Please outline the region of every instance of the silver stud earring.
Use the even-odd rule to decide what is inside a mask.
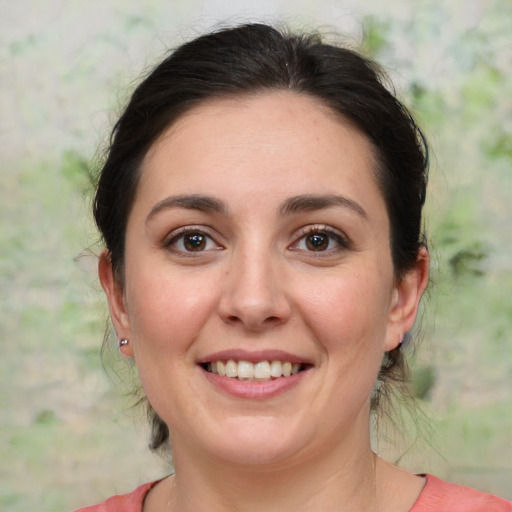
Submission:
[[[128,339],[125,338],[120,340],[118,346],[119,344],[119,348],[123,347],[124,346],[128,345],[129,342]]]

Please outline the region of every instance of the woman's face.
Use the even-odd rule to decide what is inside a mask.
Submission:
[[[394,348],[412,325],[425,276],[415,269],[399,284],[395,279],[390,250],[390,228],[385,204],[374,177],[374,154],[368,139],[310,97],[284,92],[274,92],[241,98],[216,100],[196,107],[172,126],[148,152],[126,231],[125,278],[123,288],[115,284],[106,256],[100,261],[100,276],[109,299],[117,334],[130,340],[124,354],[134,356],[144,391],[157,413],[168,424],[174,451],[193,447],[200,455],[239,463],[278,464],[349,446],[368,436],[369,397],[385,351]]]

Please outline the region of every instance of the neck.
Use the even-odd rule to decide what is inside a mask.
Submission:
[[[176,473],[167,490],[167,500],[170,506],[168,510],[187,512],[207,509],[211,512],[224,511],[251,512],[292,510],[296,512],[305,512],[322,510],[365,511],[377,511],[376,457],[370,448],[369,435],[361,436],[359,432],[355,437],[351,436],[338,444],[313,457],[305,457],[286,463],[258,467],[229,464],[194,452],[193,448],[182,450],[176,448],[173,455]],[[184,446],[176,440],[174,447]]]

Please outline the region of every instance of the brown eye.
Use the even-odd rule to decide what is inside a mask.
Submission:
[[[183,236],[183,242],[184,248],[188,251],[201,251],[205,249],[206,245],[206,241],[207,239],[205,235],[200,233],[191,233]]]
[[[330,240],[329,236],[323,233],[312,233],[305,238],[305,243],[308,250],[313,251],[323,251],[327,249],[329,245]]]
[[[307,253],[324,253],[327,255],[333,255],[350,248],[350,243],[348,238],[328,226],[312,226],[302,228],[302,235],[289,248],[293,250],[303,251]]]
[[[191,230],[186,230],[175,235],[166,245],[167,248],[173,252],[186,254],[187,253],[197,253],[221,249],[222,247],[217,244],[209,235],[201,231]]]

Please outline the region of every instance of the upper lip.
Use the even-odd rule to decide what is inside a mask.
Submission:
[[[212,353],[198,359],[197,363],[202,364],[217,361],[225,361],[229,360],[242,361],[247,361],[254,364],[263,361],[280,361],[304,364],[313,364],[310,359],[288,352],[274,349],[266,350],[252,350],[250,351],[242,349],[229,349],[227,350],[223,350]]]

